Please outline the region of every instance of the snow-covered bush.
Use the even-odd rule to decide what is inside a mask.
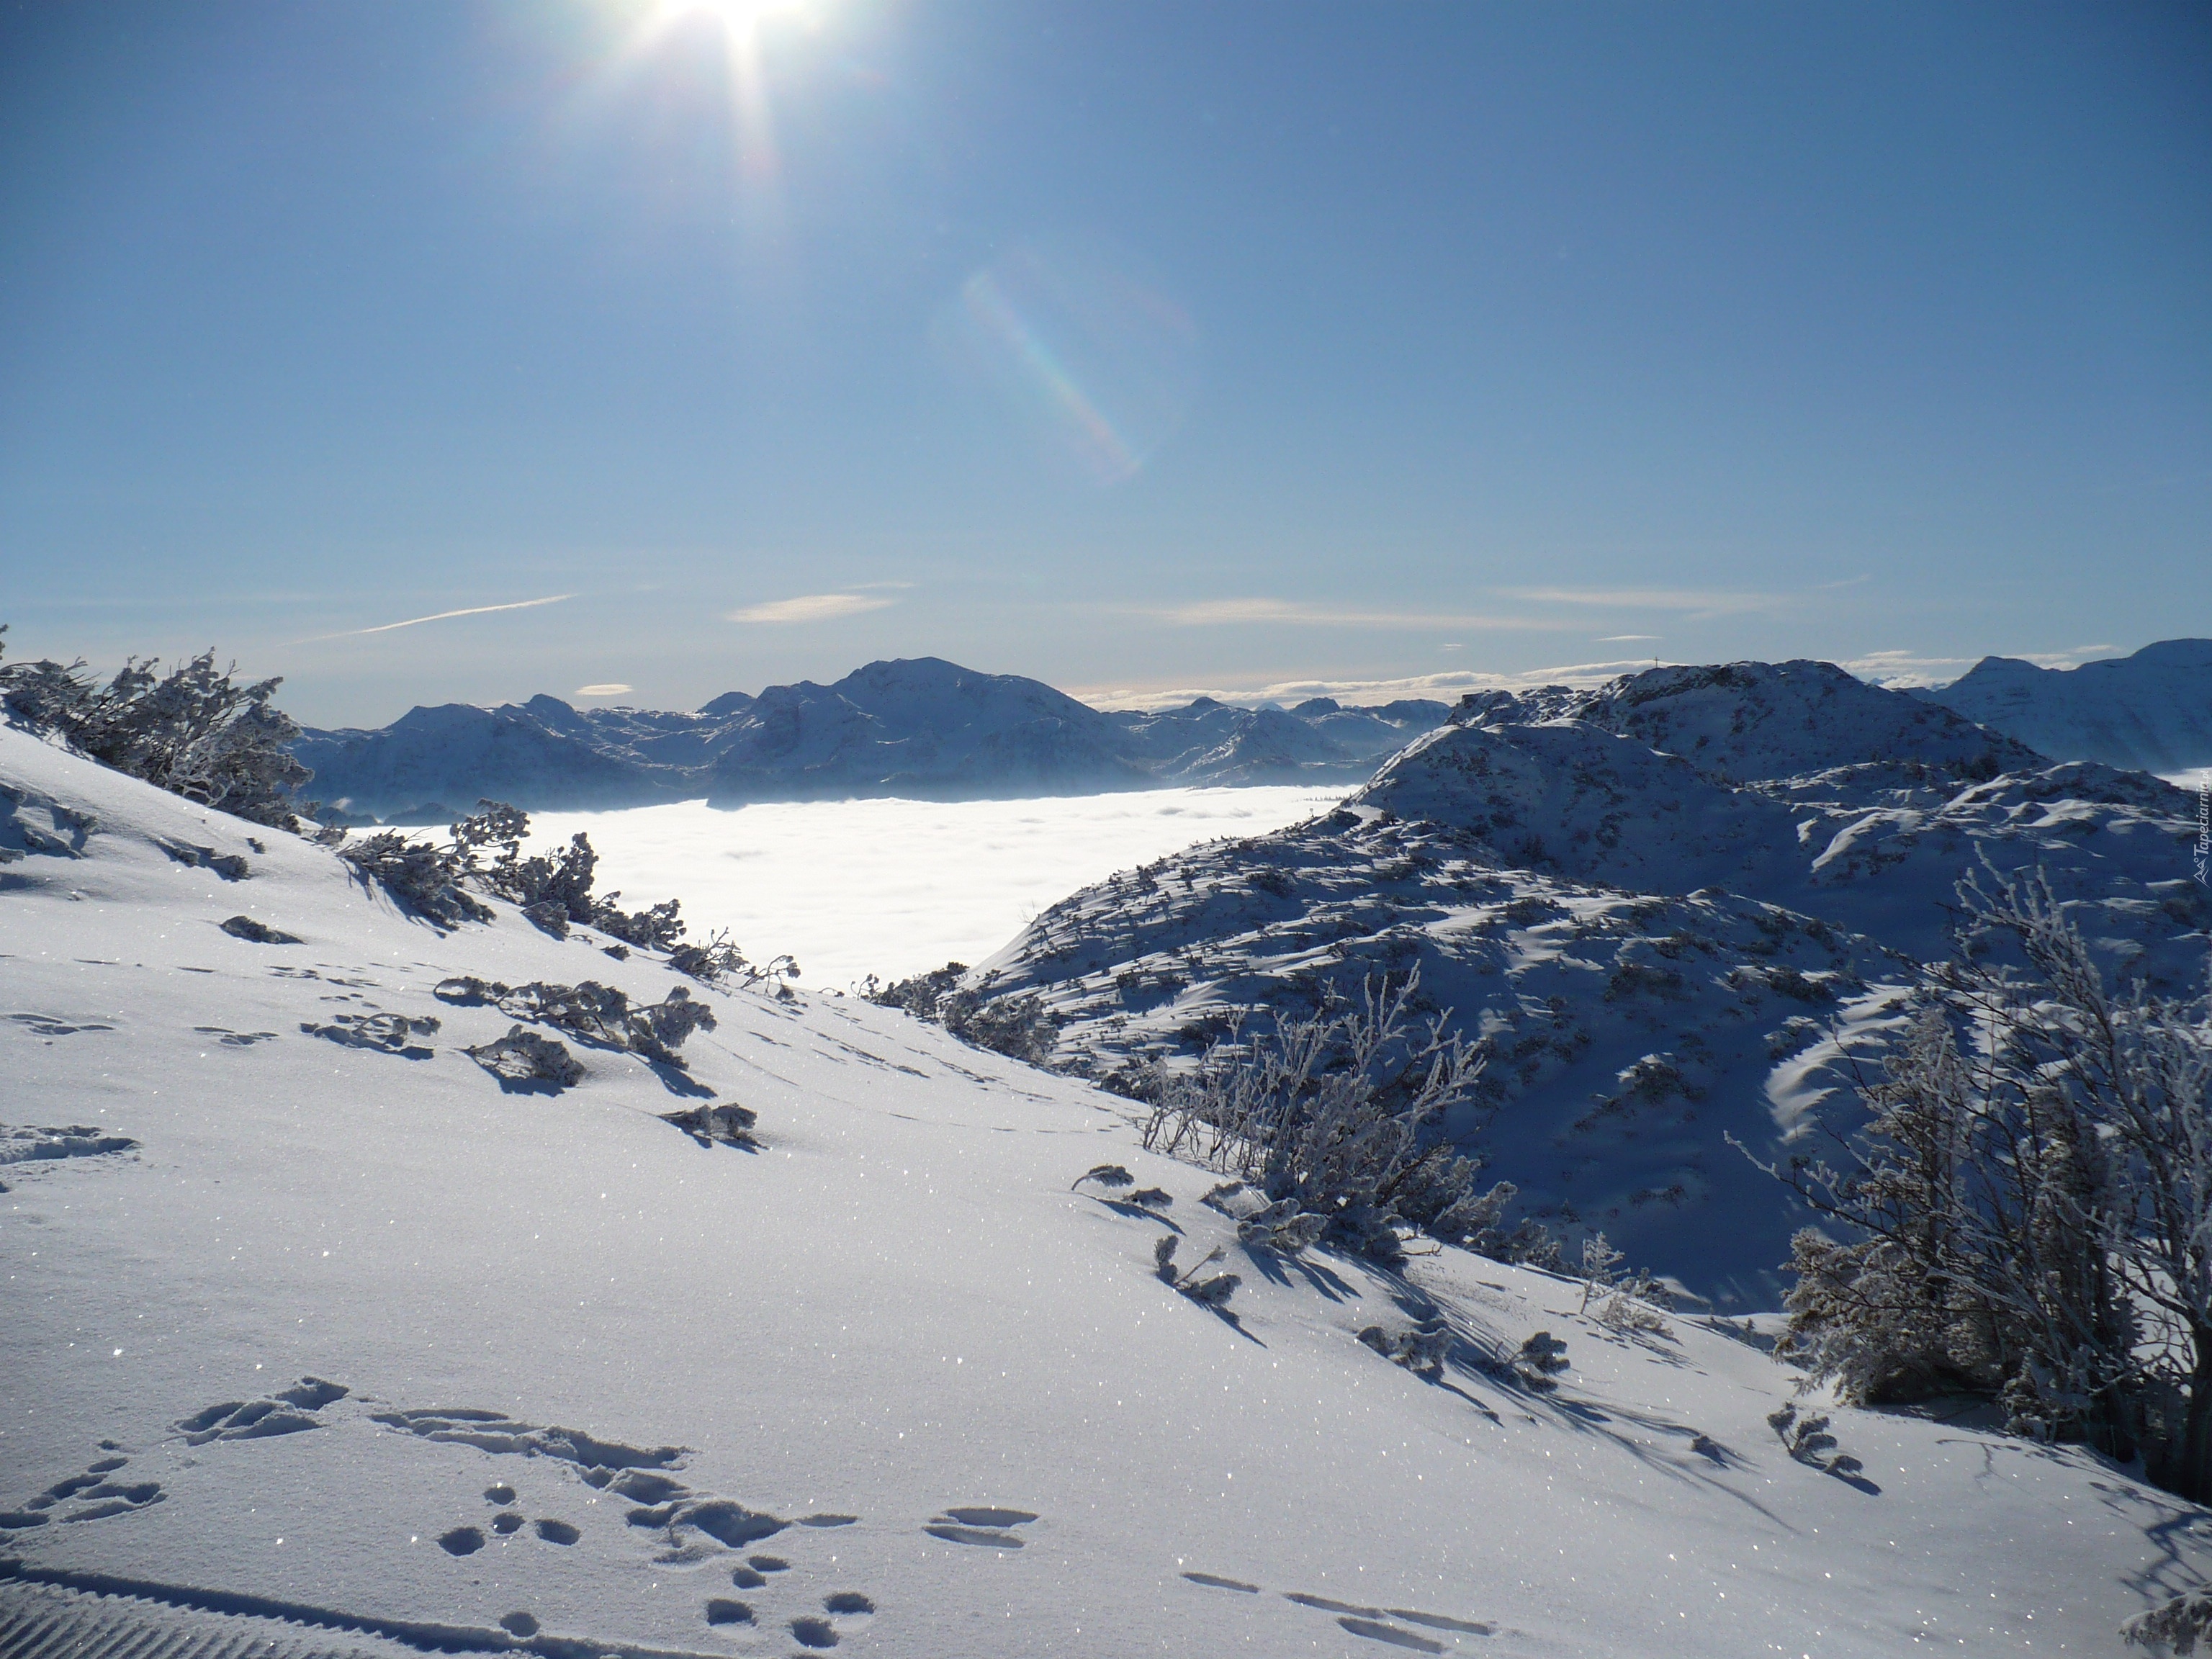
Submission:
[[[2201,1644],[2212,1650],[2212,1592],[2200,1591],[2180,1595],[2126,1620],[2120,1628],[2127,1645],[2173,1655],[2178,1659],[2185,1659],[2197,1652]]]
[[[270,827],[295,829],[300,814],[313,810],[295,796],[313,775],[289,750],[301,729],[270,702],[282,678],[240,685],[234,679],[235,666],[218,672],[211,649],[163,676],[155,659],[131,659],[104,684],[79,660],[65,665],[48,659],[0,666],[0,703],[13,718],[34,730],[56,734],[87,757],[208,806]]]
[[[556,913],[570,924],[592,927],[630,945],[673,952],[687,927],[680,917],[680,901],[671,900],[635,913],[621,909],[619,891],[595,896],[592,891],[597,856],[586,835],[575,833],[566,848],[550,855],[522,854],[521,848],[529,833],[529,816],[509,804],[479,800],[478,812],[452,825],[453,850],[463,866],[488,890],[520,905],[528,915],[552,906],[541,927]]]
[[[969,971],[967,965],[954,961],[938,969],[884,986],[871,975],[862,987],[862,995],[878,1006],[901,1009],[919,1018],[937,1023],[963,1042],[1034,1065],[1043,1066],[1050,1058],[1058,1039],[1059,1023],[1036,994],[993,999],[961,983]]]
[[[1187,1270],[1179,1270],[1175,1261],[1178,1243],[1176,1234],[1163,1234],[1156,1243],[1154,1261],[1157,1277],[1194,1302],[1218,1310],[1225,1310],[1231,1297],[1242,1281],[1233,1272],[1207,1275],[1204,1270],[1224,1258],[1226,1249],[1218,1246]]]
[[[1380,1325],[1365,1328],[1358,1334],[1358,1340],[1378,1354],[1407,1369],[1431,1376],[1439,1372],[1451,1341],[1451,1333],[1440,1315],[1423,1321],[1410,1330],[1388,1334]]]
[[[1565,1343],[1552,1336],[1548,1331],[1538,1331],[1527,1339],[1505,1368],[1523,1388],[1534,1392],[1549,1392],[1558,1388],[1557,1374],[1569,1368]]]
[[[787,985],[778,982],[799,978],[801,968],[789,954],[780,954],[763,964],[751,963],[723,928],[703,941],[677,945],[670,949],[668,961],[673,969],[707,984],[720,986],[734,983],[749,986],[765,981],[776,983],[777,995],[787,999],[792,995]]]
[[[1452,1243],[1467,1242],[1493,1225],[1504,1200],[1474,1191],[1477,1167],[1437,1133],[1440,1116],[1468,1097],[1483,1063],[1447,1026],[1448,1014],[1414,1029],[1407,1018],[1419,984],[1417,968],[1395,990],[1370,981],[1356,1007],[1332,1000],[1310,1018],[1281,1019],[1264,1036],[1216,1043],[1191,1073],[1157,1073],[1143,1142],[1148,1149],[1192,1159],[1247,1182],[1269,1202],[1323,1218],[1328,1240],[1389,1263],[1403,1259],[1401,1228],[1417,1224]]]
[[[1600,1303],[1595,1317],[1609,1329],[1622,1334],[1667,1333],[1668,1325],[1658,1304],[1670,1299],[1657,1280],[1647,1271],[1623,1272],[1624,1254],[1610,1244],[1601,1230],[1586,1237],[1582,1249],[1583,1289],[1579,1311],[1588,1312],[1593,1299]]]
[[[673,987],[660,1004],[633,1004],[625,991],[589,980],[572,986],[536,981],[517,988],[465,975],[443,981],[433,991],[441,1000],[461,1006],[492,1005],[511,1018],[552,1025],[596,1046],[639,1054],[647,1059],[681,1068],[686,1063],[677,1051],[693,1030],[714,1028],[717,1023],[712,1010],[681,986]]]
[[[410,840],[398,830],[386,830],[338,847],[337,857],[356,868],[364,880],[381,884],[398,901],[439,927],[455,927],[466,921],[490,920],[495,912],[461,885],[471,872],[466,859],[455,848]]]
[[[1800,1416],[1795,1404],[1786,1402],[1765,1419],[1793,1460],[1838,1476],[1856,1475],[1863,1467],[1858,1457],[1837,1454],[1838,1438],[1831,1431],[1832,1419],[1823,1413]]]
[[[550,1084],[556,1091],[581,1081],[583,1068],[564,1045],[515,1024],[504,1037],[464,1050],[481,1066],[505,1081],[522,1085],[540,1082]]]
[[[1795,1240],[1784,1352],[1857,1403],[1965,1390],[2002,1401],[2014,1432],[2087,1443],[2124,1462],[2141,1455],[2150,1479],[2198,1502],[2212,1497],[2212,1000],[2178,1001],[2107,989],[2089,949],[2039,877],[1961,886],[1964,921],[1958,958],[1924,975],[1911,1021],[1859,1093],[1869,1115],[1832,1164],[1801,1156],[1775,1172],[1844,1237],[1807,1230]]]
[[[703,1147],[720,1143],[757,1151],[760,1143],[753,1133],[757,1122],[757,1112],[734,1102],[703,1104],[660,1115],[661,1120],[678,1127]]]

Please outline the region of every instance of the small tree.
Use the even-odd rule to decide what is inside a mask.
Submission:
[[[165,675],[157,672],[158,659],[131,659],[103,684],[78,660],[64,665],[49,659],[0,666],[0,707],[33,730],[54,733],[87,757],[204,805],[270,828],[295,829],[299,813],[313,810],[295,798],[313,775],[289,750],[301,728],[270,703],[281,678],[242,685],[234,681],[235,665],[218,672],[211,649]]]
[[[965,964],[951,961],[940,969],[884,986],[872,974],[860,988],[860,994],[878,1006],[901,1009],[918,1018],[939,1024],[949,1032],[972,1045],[1040,1066],[1049,1061],[1058,1039],[1059,1022],[1036,993],[989,998],[987,989],[969,988],[963,981],[969,970]]]
[[[1357,1006],[1333,1000],[1308,1018],[1279,1019],[1267,1035],[1217,1042],[1191,1074],[1156,1073],[1152,1082],[1152,1114],[1143,1132],[1146,1147],[1186,1158],[1249,1182],[1273,1204],[1295,1200],[1297,1210],[1326,1218],[1328,1238],[1389,1261],[1403,1256],[1397,1226],[1413,1223],[1455,1243],[1495,1222],[1504,1200],[1473,1191],[1477,1166],[1437,1132],[1442,1115],[1469,1097],[1483,1063],[1448,1026],[1448,1013],[1415,1029],[1408,1018],[1419,981],[1417,968],[1395,988],[1370,981]]]
[[[1858,1401],[1902,1400],[1956,1389],[2001,1399],[2014,1432],[2087,1443],[2125,1462],[2141,1455],[2150,1479],[2197,1502],[2212,1498],[2212,1000],[2176,1001],[2108,988],[2087,946],[2039,876],[1962,885],[1965,921],[1958,959],[1924,975],[1911,1022],[1861,1096],[1869,1115],[1834,1164],[1798,1157],[1776,1173],[1848,1237],[1805,1231],[1795,1240],[1785,1349]]]

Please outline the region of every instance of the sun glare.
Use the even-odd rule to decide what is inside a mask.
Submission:
[[[811,0],[657,0],[651,16],[656,28],[664,28],[698,20],[717,22],[732,38],[749,38],[770,17],[805,12],[812,9]]]

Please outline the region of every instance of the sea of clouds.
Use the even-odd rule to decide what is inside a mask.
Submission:
[[[1167,789],[1073,797],[946,803],[894,799],[751,805],[732,811],[692,802],[609,811],[533,814],[532,846],[543,848],[584,831],[599,854],[598,890],[620,890],[626,908],[678,897],[695,938],[724,927],[756,962],[788,951],[803,967],[802,985],[844,990],[871,972],[890,980],[959,961],[973,964],[1006,943],[1042,908],[1103,877],[1209,838],[1261,835],[1328,810],[1346,790],[1261,787]]]

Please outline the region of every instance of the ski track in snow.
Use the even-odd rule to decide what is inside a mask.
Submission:
[[[1574,1283],[1446,1251],[1393,1272],[1319,1250],[1285,1261],[1237,1246],[1233,1223],[1199,1205],[1215,1176],[1141,1152],[1124,1103],[854,1002],[705,992],[720,1023],[684,1049],[698,1087],[758,1113],[756,1150],[701,1142],[670,1122],[663,1080],[627,1052],[580,1048],[583,1079],[556,1096],[508,1096],[464,1053],[511,1022],[433,995],[445,977],[606,982],[658,1001],[674,977],[646,953],[615,963],[586,936],[554,942],[512,913],[442,936],[349,879],[323,848],[239,826],[0,729],[0,786],[74,826],[7,864],[0,936],[0,1062],[23,1133],[113,1147],[9,1163],[0,1399],[0,1651],[62,1655],[130,1641],[143,1659],[455,1652],[954,1655],[1477,1652],[1517,1659],[1793,1652],[1874,1659],[1908,1650],[2111,1652],[2121,1618],[2203,1578],[2209,1519],[2092,1457],[1908,1413],[1832,1410],[1861,1484],[1795,1460],[1770,1423],[1797,1380],[1735,1331],[1678,1316],[1666,1334],[1622,1338],[1582,1315]],[[1241,1256],[1233,1329],[1152,1277],[1163,1224]],[[1357,1336],[1442,1317],[1451,1339],[1433,1376],[1389,1363]],[[1103,1156],[1170,1195],[1164,1218],[1069,1190]],[[343,1016],[444,1022],[387,1051],[306,1032]],[[1537,1330],[1566,1344],[1555,1393],[1522,1387],[1510,1361]],[[324,943],[308,951],[222,933],[243,881],[270,927]],[[242,877],[170,856],[176,845],[245,860]]]

